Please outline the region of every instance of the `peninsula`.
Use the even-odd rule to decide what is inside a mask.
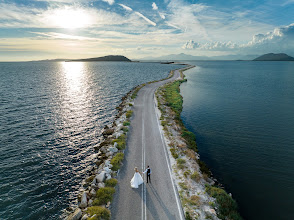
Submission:
[[[116,61],[131,62],[131,60],[124,56],[118,55],[107,55],[109,56],[97,57],[93,58],[79,59],[69,60],[65,62],[89,62],[106,61]]]

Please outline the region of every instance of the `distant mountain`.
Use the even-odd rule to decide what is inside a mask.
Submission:
[[[87,62],[92,61],[90,62],[101,61],[121,61],[130,62],[132,61],[124,56],[118,55],[109,55],[107,56],[92,58],[82,59],[78,59],[70,60],[67,62]]]
[[[64,59],[60,58],[62,59],[49,59],[43,60],[29,61],[32,62],[59,62],[68,61],[71,59]]]
[[[269,54],[265,54],[254,59],[253,61],[294,61],[294,58],[283,53],[276,54],[272,53],[267,53]]]
[[[164,56],[156,57],[146,57],[141,60],[153,60],[168,61],[172,61],[187,60],[185,61],[192,60],[250,60],[254,59],[257,55],[233,55],[215,56],[211,57],[205,56],[199,56],[189,55],[182,53],[178,54],[172,54]]]

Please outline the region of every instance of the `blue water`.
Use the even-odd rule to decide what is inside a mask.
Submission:
[[[0,63],[0,213],[0,219],[58,219],[63,209],[76,202],[78,190],[81,186],[81,180],[85,178],[87,171],[95,164],[92,155],[94,146],[98,143],[102,128],[113,120],[116,113],[115,107],[119,104],[122,96],[135,86],[144,82],[161,79],[167,76],[170,69],[179,68],[175,65],[164,65],[153,63],[96,62],[87,63],[71,62],[66,63],[46,62],[29,62],[25,63]]]
[[[188,82],[181,85],[181,90],[184,100],[182,116],[185,125],[196,134],[201,159],[205,161],[211,169],[215,177],[224,185],[228,192],[231,192],[239,204],[241,214],[245,219],[256,220],[289,220],[294,219],[294,123],[294,62],[261,62],[215,61],[213,62],[190,62],[198,67],[185,72]]]

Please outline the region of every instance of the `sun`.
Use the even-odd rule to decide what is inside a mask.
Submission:
[[[72,29],[79,28],[84,28],[90,26],[92,22],[91,16],[84,9],[80,8],[76,8],[64,7],[66,8],[61,8],[53,10],[48,16],[48,19],[51,24],[51,25],[56,26],[62,28]]]

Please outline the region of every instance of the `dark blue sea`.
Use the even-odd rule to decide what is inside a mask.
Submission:
[[[234,197],[239,204],[241,215],[247,220],[294,220],[294,79],[294,62],[260,62],[216,61],[198,62],[190,62],[197,67],[185,72],[188,81],[180,86],[184,100],[182,116],[185,125],[196,134],[198,147],[201,159],[210,167],[214,175]]]
[[[93,158],[94,146],[98,144],[102,128],[112,122],[116,113],[115,107],[119,104],[122,97],[135,86],[145,82],[161,79],[166,77],[171,69],[180,67],[175,65],[162,65],[158,63],[95,62],[20,62],[18,63],[0,63],[0,219],[59,219],[63,209],[75,203],[82,180],[86,177],[89,170],[94,164]]]

